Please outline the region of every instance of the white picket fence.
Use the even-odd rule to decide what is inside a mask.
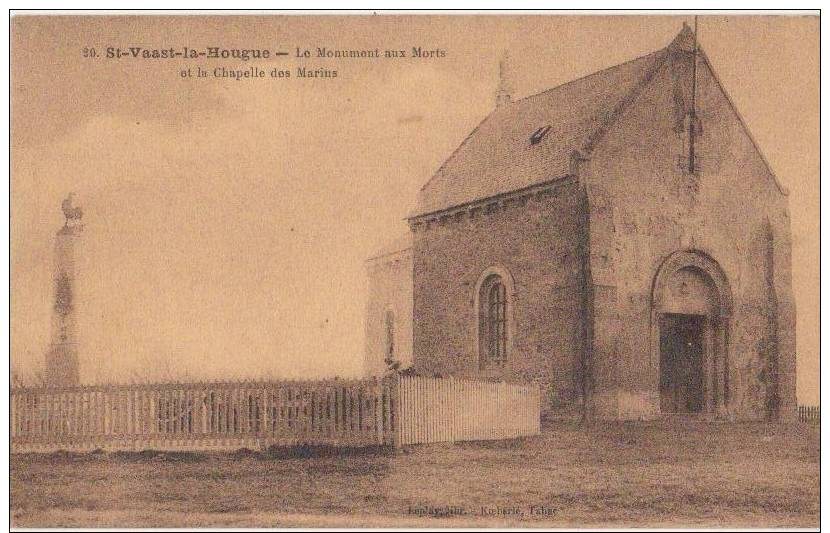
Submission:
[[[399,437],[400,445],[427,443],[506,439],[535,435],[540,433],[540,390],[536,385],[471,380],[448,377],[400,376],[399,381],[399,397],[400,419]]]
[[[539,434],[540,398],[538,386],[455,378],[396,375],[382,379],[354,380],[189,383],[84,386],[69,388],[13,388],[10,400],[10,435],[13,452],[44,452],[58,450],[224,450],[244,447],[260,449],[269,446],[323,445],[347,447],[366,446],[401,446],[426,443],[515,438]]]
[[[68,450],[220,450],[277,446],[318,445],[350,447],[393,445],[394,383],[388,380],[365,380],[282,381],[97,385],[63,388],[12,388],[10,433],[13,452]]]

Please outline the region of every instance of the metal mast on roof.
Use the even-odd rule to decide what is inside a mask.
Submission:
[[[695,114],[696,83],[697,58],[698,50],[698,42],[697,38],[698,34],[698,18],[696,15],[694,18],[694,28],[693,61],[693,68],[692,107],[692,113]]]
[[[695,146],[696,106],[696,76],[697,64],[698,44],[697,37],[698,33],[697,16],[694,16],[694,23],[693,56],[692,83],[691,108],[689,126],[689,172],[694,174],[696,170],[695,153]]]

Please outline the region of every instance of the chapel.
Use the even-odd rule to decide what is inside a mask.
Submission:
[[[795,312],[791,276],[791,240],[787,193],[774,174],[690,28],[685,26],[666,48],[515,101],[503,81],[492,110],[420,189],[416,210],[408,217],[409,235],[367,261],[370,288],[366,327],[366,370],[369,375],[381,375],[392,365],[421,373],[538,383],[543,392],[543,413],[550,417],[584,416],[600,419],[644,419],[674,415],[695,415],[736,420],[788,418],[795,415]]]

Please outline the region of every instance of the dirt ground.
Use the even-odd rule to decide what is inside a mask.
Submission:
[[[13,527],[160,527],[183,526],[269,527],[292,526],[353,527],[407,526],[432,527],[465,526],[697,527],[764,526],[819,527],[819,432],[817,426],[713,423],[674,420],[649,423],[624,423],[595,425],[557,424],[545,428],[541,436],[522,440],[423,446],[397,452],[377,450],[348,453],[320,450],[267,453],[241,452],[230,454],[174,454],[142,453],[15,455],[11,461],[11,502]]]

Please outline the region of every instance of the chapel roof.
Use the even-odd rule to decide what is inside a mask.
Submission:
[[[691,50],[693,34],[685,24],[681,31],[669,46],[652,53],[563,84],[548,90],[498,107],[479,124],[421,189],[414,217],[440,211],[546,182],[569,174],[572,154],[589,148],[595,136],[609,126],[625,103],[653,76],[673,45]],[[530,142],[535,133],[542,136],[536,143]]]
[[[412,236],[410,232],[400,235],[395,239],[387,243],[381,248],[376,250],[367,260],[367,262],[373,262],[377,260],[381,260],[408,251],[412,248]]]

